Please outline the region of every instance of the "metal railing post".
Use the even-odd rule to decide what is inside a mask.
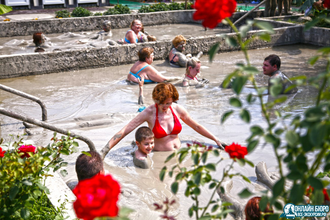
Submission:
[[[233,25],[237,24],[237,23],[249,15],[257,9],[263,4],[264,4],[266,0],[264,0],[257,5],[256,6],[256,7],[252,9],[252,10],[248,12],[240,18],[233,23]]]
[[[12,88],[4,85],[0,84],[0,89],[1,89],[8,92],[21,96],[21,97],[29,99],[38,103],[40,106],[42,110],[42,121],[46,121],[47,119],[47,110],[45,105],[39,98],[29,94],[23,92]]]
[[[20,115],[15,113],[11,111],[6,110],[2,108],[0,108],[0,114],[2,114],[19,120],[33,124],[62,134],[71,136],[83,141],[88,145],[90,150],[92,151],[96,151],[96,149],[94,144],[91,140],[87,138],[64,129],[59,128],[52,125],[43,121],[42,121],[25,116]]]

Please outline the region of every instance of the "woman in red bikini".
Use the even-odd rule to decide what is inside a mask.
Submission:
[[[226,145],[215,137],[215,136],[204,127],[192,119],[185,108],[174,102],[179,99],[179,95],[174,85],[167,83],[159,83],[154,89],[152,94],[155,104],[148,107],[133,119],[117,133],[116,133],[102,150],[101,153],[104,158],[109,151],[111,149],[123,138],[143,123],[147,122],[149,127],[152,129],[155,138],[154,140],[155,144],[154,151],[171,151],[180,148],[181,144],[178,134],[182,131],[182,126],[179,119],[181,120],[200,134],[216,142],[217,145],[223,149]]]

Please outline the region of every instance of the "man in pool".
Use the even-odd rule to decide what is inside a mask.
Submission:
[[[78,156],[75,167],[78,179],[78,181],[80,181],[91,178],[96,175],[99,174],[104,174],[103,160],[102,159],[99,153],[95,151],[88,151],[87,153],[91,155],[87,155],[83,153]]]
[[[297,92],[299,90],[295,87],[293,88],[288,91],[285,90],[292,85],[294,85],[293,84],[287,76],[279,70],[281,65],[281,61],[279,57],[277,55],[273,54],[268,56],[264,59],[263,66],[263,74],[268,76],[270,77],[268,81],[268,94],[270,90],[270,88],[274,83],[275,80],[279,80],[282,84],[282,89],[281,94],[292,94]]]

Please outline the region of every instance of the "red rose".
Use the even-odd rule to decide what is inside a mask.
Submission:
[[[225,147],[225,150],[228,154],[229,152],[230,158],[235,158],[240,159],[244,158],[244,156],[248,154],[247,148],[242,146],[238,144],[233,143],[230,145]]]
[[[3,151],[1,147],[0,148],[0,158],[3,158],[6,151]]]
[[[330,0],[324,0],[324,4],[323,4],[325,8],[329,8],[330,10]]]
[[[18,148],[18,153],[23,153],[21,152],[25,153],[20,157],[22,158],[26,157],[28,158],[31,156],[27,153],[30,152],[34,154],[36,151],[36,147],[32,145],[23,145]]]
[[[325,187],[323,190],[324,197],[324,201],[330,201],[329,196],[327,192],[327,190]]]
[[[116,217],[118,213],[118,209],[117,204],[118,198],[120,191],[120,184],[109,175],[96,175],[89,179],[84,180],[80,181],[73,191],[77,198],[77,200],[73,204],[77,217],[86,220],[92,220],[97,217]]]
[[[193,6],[196,10],[196,11],[193,15],[193,19],[196,20],[204,20],[201,24],[205,27],[211,28],[212,29],[216,27],[218,23],[219,23],[225,18],[229,17],[234,13],[236,6],[236,1],[234,0],[196,0],[194,6]]]

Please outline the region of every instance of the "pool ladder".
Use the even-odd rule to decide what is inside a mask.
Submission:
[[[23,92],[4,85],[0,84],[0,89],[33,101],[38,103],[40,106],[42,110],[42,121],[29,117],[18,114],[0,107],[0,114],[1,114],[23,121],[23,123],[27,128],[28,126],[24,123],[28,123],[36,125],[52,131],[53,131],[76,138],[86,143],[91,151],[96,151],[95,145],[94,144],[89,138],[79,135],[76,134],[68,130],[62,129],[50,124],[44,121],[47,121],[47,110],[45,105],[39,98]]]

